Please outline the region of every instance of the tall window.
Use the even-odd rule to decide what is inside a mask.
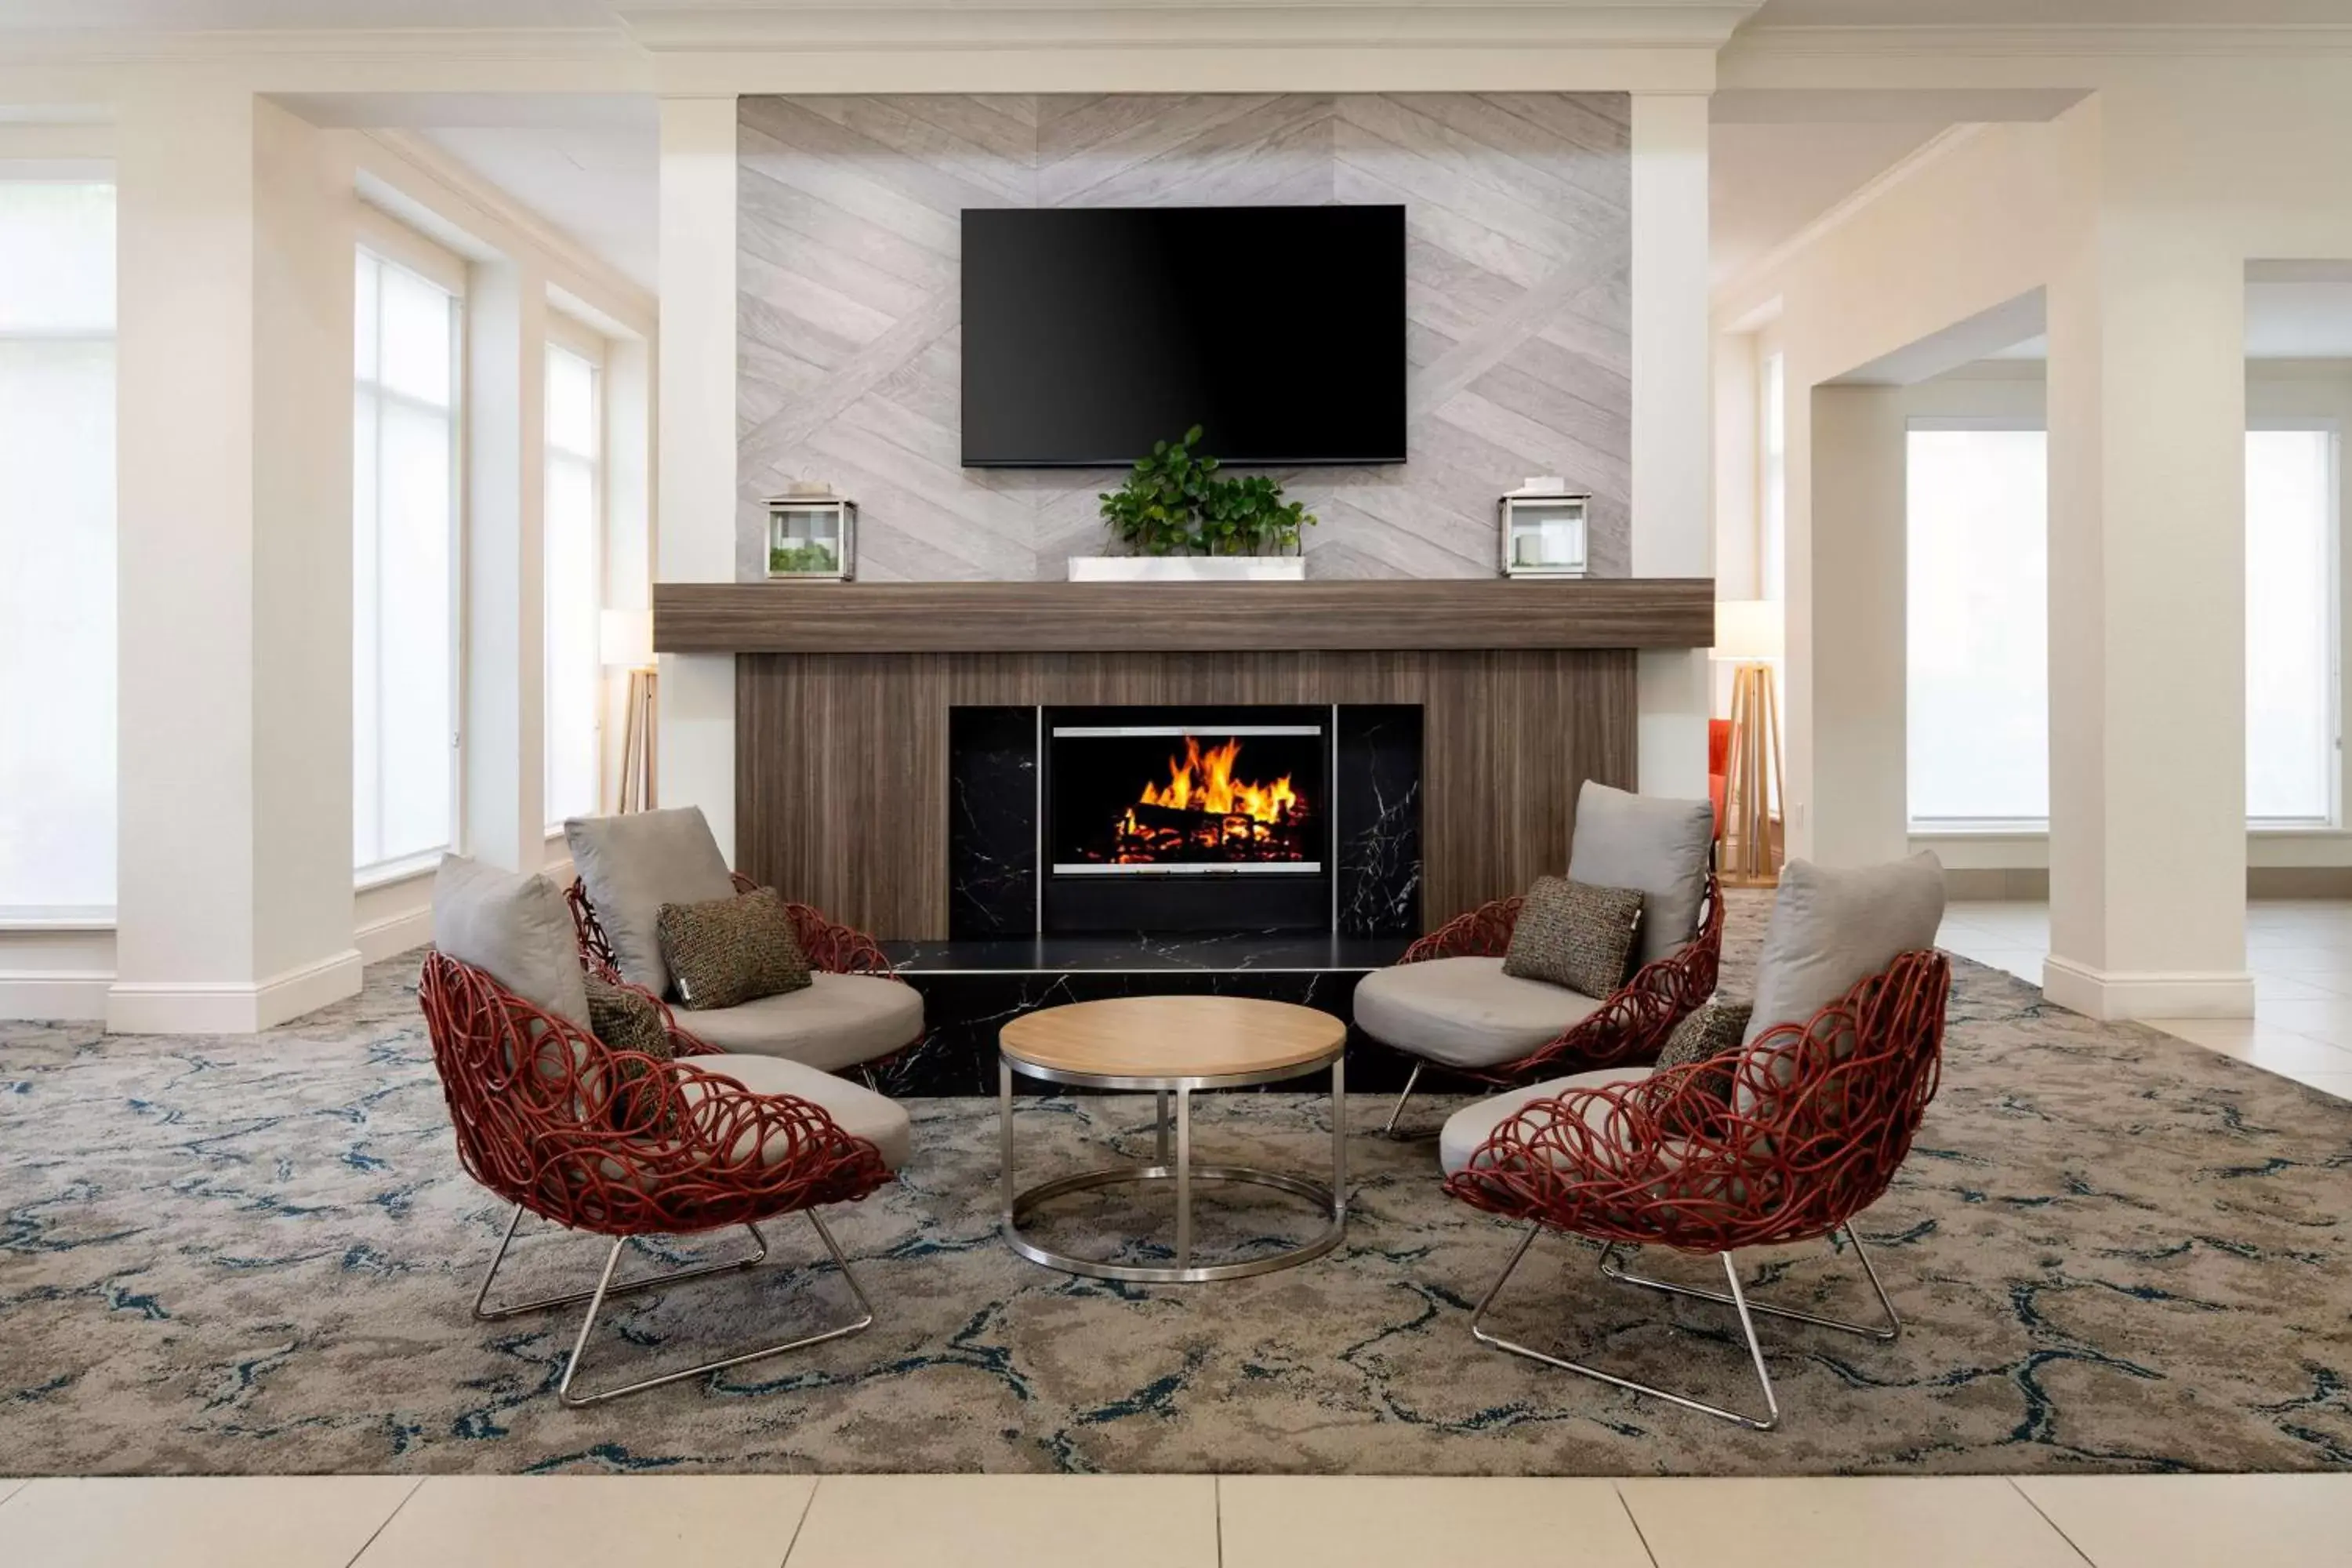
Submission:
[[[2336,668],[2337,436],[2331,428],[2254,429],[2246,436],[2246,748],[2248,818],[2256,825],[2323,825],[2336,817],[2338,710]]]
[[[1785,361],[1777,351],[1763,357],[1759,374],[1760,412],[1759,437],[1759,596],[1776,601],[1785,598],[1786,437]]]
[[[597,642],[600,620],[599,370],[593,361],[562,347],[549,347],[545,374],[544,618],[545,813],[551,826],[572,816],[594,815],[600,805],[601,762],[599,739],[602,675]]]
[[[362,874],[400,865],[454,846],[457,837],[457,382],[458,300],[451,292],[402,267],[363,251],[357,261],[354,426],[354,864]]]
[[[1907,454],[1907,781],[1910,818],[1916,826],[2044,826],[2049,811],[2047,634],[2047,440],[2041,430],[1932,427],[1922,422],[1909,430]]]
[[[0,908],[28,914],[102,914],[116,902],[115,196],[110,184],[0,181]]]

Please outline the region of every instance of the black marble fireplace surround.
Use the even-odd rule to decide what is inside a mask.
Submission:
[[[885,943],[902,976],[924,994],[929,1029],[925,1044],[891,1066],[885,1087],[904,1095],[994,1094],[997,1031],[1007,1019],[1046,1005],[1129,994],[1219,994],[1294,1002],[1347,1017],[1360,976],[1393,962],[1421,930],[1423,709],[1418,704],[1089,710],[959,705],[949,709],[949,940]],[[1055,876],[1053,867],[1106,848],[1073,842],[1085,827],[1101,827],[1103,800],[1132,792],[1132,780],[1090,781],[1074,802],[1049,773],[1089,761],[1078,731],[1173,730],[1108,746],[1114,773],[1144,755],[1163,784],[1169,756],[1182,752],[1185,733],[1210,747],[1243,730],[1234,778],[1262,758],[1305,799],[1297,842],[1265,851],[1306,858],[1318,868]],[[1350,1086],[1376,1092],[1402,1082],[1403,1068],[1378,1051],[1350,1050]],[[1053,817],[1055,803],[1066,808],[1060,835]]]

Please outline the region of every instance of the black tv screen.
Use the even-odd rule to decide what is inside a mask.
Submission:
[[[1404,220],[1400,205],[965,210],[962,215],[962,462],[967,466],[1122,466],[1198,424],[1202,449],[1232,465],[1401,463],[1405,455]]]

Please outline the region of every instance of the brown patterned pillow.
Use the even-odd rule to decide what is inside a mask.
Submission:
[[[1712,997],[1683,1018],[1671,1034],[1654,1066],[1661,1071],[1695,1062],[1710,1061],[1719,1063],[1699,1076],[1715,1097],[1728,1105],[1732,1096],[1734,1079],[1753,1004]]]
[[[716,1009],[811,986],[811,970],[781,898],[772,889],[761,889],[731,898],[684,905],[662,904],[656,921],[660,949],[684,1005],[691,1009]]]
[[[592,1032],[599,1041],[615,1051],[635,1052],[666,1062],[674,1057],[673,1044],[656,1003],[646,994],[635,988],[607,982],[592,975],[585,980]]]
[[[1639,890],[1601,887],[1549,876],[1538,879],[1525,899],[1502,964],[1505,974],[1552,983],[1592,997],[1606,998],[1621,988],[1628,976],[1643,897]]]

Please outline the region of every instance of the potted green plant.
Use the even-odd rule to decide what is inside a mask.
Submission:
[[[1280,483],[1269,475],[1223,476],[1219,458],[1197,450],[1203,430],[1196,424],[1175,441],[1157,441],[1151,452],[1138,460],[1121,488],[1099,496],[1105,528],[1122,553],[1070,559],[1071,580],[1179,581],[1303,579],[1302,531],[1317,521],[1301,502],[1286,499]]]

